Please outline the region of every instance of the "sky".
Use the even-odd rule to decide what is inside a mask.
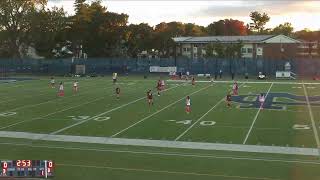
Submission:
[[[190,0],[186,1],[168,1],[170,0],[158,1],[152,0],[138,1],[128,0],[130,1],[120,0],[101,0],[103,5],[107,7],[108,11],[119,13],[124,13],[129,15],[129,23],[137,24],[142,23],[147,23],[152,26],[164,22],[177,21],[187,23],[193,23],[205,26],[215,21],[228,18],[237,19],[249,24],[251,21],[249,15],[252,11],[266,12],[270,16],[271,20],[266,26],[268,28],[272,28],[285,22],[290,22],[293,26],[295,31],[301,30],[305,28],[312,30],[320,30],[320,1],[299,0],[288,1],[284,0],[272,1],[256,1],[252,0],[246,1],[220,1],[216,0],[208,1],[194,1]],[[73,0],[49,0],[48,7],[56,6],[61,7],[63,6],[66,12],[70,15],[74,14]]]

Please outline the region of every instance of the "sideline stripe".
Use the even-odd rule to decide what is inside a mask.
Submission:
[[[256,121],[258,117],[260,112],[261,112],[261,107],[260,107],[257,112],[252,123],[250,128],[243,142],[243,144],[246,144],[247,141],[251,132]],[[271,84],[268,90],[266,95],[265,100],[267,100],[267,97],[274,83],[271,83]]]
[[[41,140],[51,141],[66,142],[80,143],[99,144],[117,145],[154,147],[169,148],[176,148],[198,150],[219,150],[235,152],[246,152],[263,153],[282,154],[303,155],[318,156],[318,148],[306,148],[292,147],[270,146],[254,145],[232,144],[213,143],[201,142],[190,142],[180,141],[158,140],[135,139],[119,138],[98,137],[86,136],[62,135],[56,135],[33,133],[26,132],[4,131],[0,131],[0,137],[7,138],[16,138],[20,139]]]
[[[94,116],[83,121],[81,121],[77,123],[71,125],[55,131],[50,133],[52,135],[57,134],[66,130],[74,127],[89,121],[93,119],[109,113],[117,110],[132,104],[139,101],[146,98],[145,97],[145,96],[142,97],[128,103],[122,105],[107,111]],[[165,90],[166,91],[179,87],[180,86],[175,86]]]
[[[135,123],[124,129],[116,133],[109,137],[114,137],[124,132],[142,122],[159,113],[175,104],[183,100],[184,98],[185,100],[185,96],[168,105],[163,108],[148,116]],[[188,95],[192,95],[201,91],[210,87],[211,86],[207,86],[205,87],[200,89]]]
[[[305,95],[305,96],[307,103],[308,108],[311,122],[312,124],[314,135],[316,142],[319,154],[320,157],[320,144],[317,128],[315,123],[313,114],[309,99],[309,97],[305,86],[303,83],[303,87]]]

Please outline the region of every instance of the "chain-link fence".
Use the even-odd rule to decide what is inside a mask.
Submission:
[[[206,73],[213,74],[218,73],[221,69],[224,74],[230,74],[232,73],[240,75],[247,73],[250,75],[255,75],[259,72],[262,72],[270,76],[274,76],[276,71],[283,70],[286,62],[290,63],[292,71],[300,76],[307,76],[320,75],[320,59],[301,59],[289,60],[267,59],[220,59],[216,58],[210,59],[189,59],[185,58],[169,59],[147,59],[125,58],[91,58],[87,59],[80,59],[72,61],[71,59],[53,59],[39,60],[25,59],[21,60],[9,59],[0,59],[0,72],[3,77],[6,74],[21,73],[44,74],[53,75],[51,74],[60,75],[72,73],[73,66],[79,64],[86,65],[86,74],[108,74],[112,72],[125,73],[144,73],[149,72],[149,66],[177,66],[179,72],[184,72],[188,71],[193,74],[201,73],[202,74]]]

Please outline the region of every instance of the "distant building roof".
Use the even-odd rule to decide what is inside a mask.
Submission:
[[[231,43],[241,41],[245,43],[261,43],[265,41],[274,37],[279,36],[289,39],[296,43],[300,42],[299,41],[283,35],[250,35],[246,36],[216,36],[196,37],[176,37],[172,39],[177,43],[205,43],[214,42],[227,43]]]

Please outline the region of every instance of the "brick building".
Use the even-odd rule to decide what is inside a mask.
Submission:
[[[194,59],[205,57],[206,53],[206,45],[213,43],[228,44],[232,44],[242,42],[243,46],[241,50],[243,58],[250,58],[255,59],[259,58],[270,59],[292,59],[297,57],[297,49],[301,42],[301,41],[282,35],[251,35],[247,36],[219,36],[197,37],[178,37],[172,38],[176,44],[175,50],[176,56],[182,56]]]

